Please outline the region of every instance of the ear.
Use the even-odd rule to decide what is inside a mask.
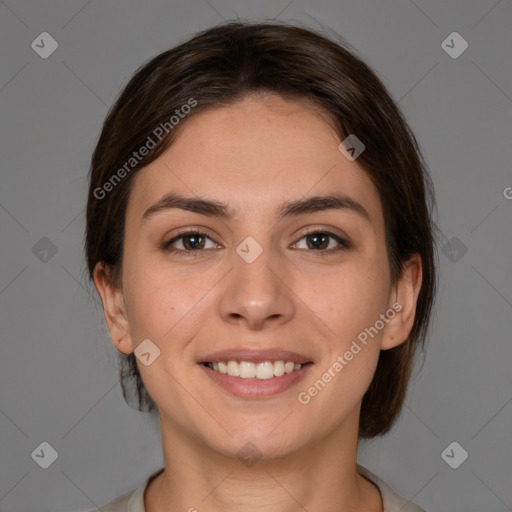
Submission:
[[[413,326],[414,322],[417,302],[422,281],[422,266],[421,257],[416,253],[405,263],[402,274],[390,294],[388,307],[396,312],[395,316],[391,318],[385,326],[381,343],[381,350],[387,350],[393,348],[406,341]]]
[[[121,352],[127,354],[131,353],[134,349],[131,337],[122,288],[114,286],[110,279],[103,262],[98,262],[95,267],[93,273],[94,282],[102,301],[106,321],[112,342],[116,349]]]

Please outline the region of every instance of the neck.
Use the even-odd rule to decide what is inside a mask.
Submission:
[[[329,438],[324,438],[289,453],[286,457],[274,458],[266,454],[260,459],[247,459],[245,463],[236,457],[220,454],[171,426],[164,417],[160,419],[164,452],[165,471],[153,479],[147,487],[144,499],[146,512],[172,512],[178,510],[195,512],[239,511],[294,512],[298,510],[321,510],[325,512],[337,512],[357,510],[361,512],[382,512],[382,501],[378,488],[356,472],[358,416],[355,421],[348,421]]]

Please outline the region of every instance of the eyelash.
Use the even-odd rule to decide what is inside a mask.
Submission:
[[[187,257],[195,257],[193,258],[201,257],[200,253],[205,251],[206,249],[185,250],[173,248],[172,244],[178,240],[187,236],[188,235],[200,235],[214,241],[206,233],[196,230],[188,230],[190,231],[185,231],[174,237],[170,240],[162,244],[162,250],[169,253],[183,255]],[[320,250],[316,251],[313,249],[305,249],[311,252],[327,253],[327,255],[340,252],[351,247],[348,241],[331,232],[324,230],[314,229],[303,234],[297,243],[304,238],[310,235],[317,234],[324,234],[331,238],[335,239],[340,245],[336,249]],[[319,256],[323,256],[326,254],[316,254]]]

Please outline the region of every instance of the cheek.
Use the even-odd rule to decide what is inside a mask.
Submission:
[[[179,312],[177,307],[178,299],[177,287],[171,282],[167,282],[163,279],[157,267],[138,265],[126,265],[125,292],[128,318],[133,337],[134,333],[137,338],[143,338],[158,339],[176,323]]]
[[[175,269],[170,272],[170,267],[156,262],[150,264],[127,264],[126,287],[128,317],[133,336],[140,340],[147,338],[154,340],[159,346],[172,347],[177,347],[179,339],[186,339],[194,334],[192,330],[198,326],[197,316],[201,314],[203,301],[201,299],[205,293],[207,283],[203,275],[196,273],[191,273],[184,275]]]
[[[380,340],[383,330],[372,330],[379,318],[386,310],[386,275],[378,275],[370,269],[365,272],[353,268],[334,277],[324,280],[321,287],[318,280],[310,299],[317,295],[317,306],[313,308],[316,314],[322,321],[317,323],[327,325],[329,329],[324,331],[328,334],[318,340],[323,346],[323,354],[315,373],[301,390],[306,394],[301,396],[311,401],[312,406],[310,410],[325,420],[328,413],[330,426],[342,421],[348,413],[359,403],[371,382],[376,368],[380,351]]]
[[[331,330],[330,336],[337,335],[339,341],[343,344],[350,340],[365,328],[373,325],[386,308],[389,286],[387,273],[378,271],[377,266],[373,263],[366,263],[362,262],[344,265],[336,272],[304,283],[304,289],[309,289],[309,298],[305,301],[317,315]]]

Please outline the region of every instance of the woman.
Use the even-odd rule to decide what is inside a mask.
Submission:
[[[101,508],[105,511],[158,512],[181,510],[214,511],[221,510],[407,512],[423,510],[400,496],[381,479],[357,463],[358,441],[388,433],[400,412],[417,349],[424,345],[436,288],[434,199],[430,180],[413,134],[384,86],[366,64],[341,45],[309,30],[282,24],[229,22],[205,31],[186,42],[155,57],[136,72],[108,114],[92,159],[87,215],[86,252],[89,273],[101,297],[112,342],[121,355],[121,378],[135,378],[140,406],[159,413],[165,465],[146,479],[142,486]]]

